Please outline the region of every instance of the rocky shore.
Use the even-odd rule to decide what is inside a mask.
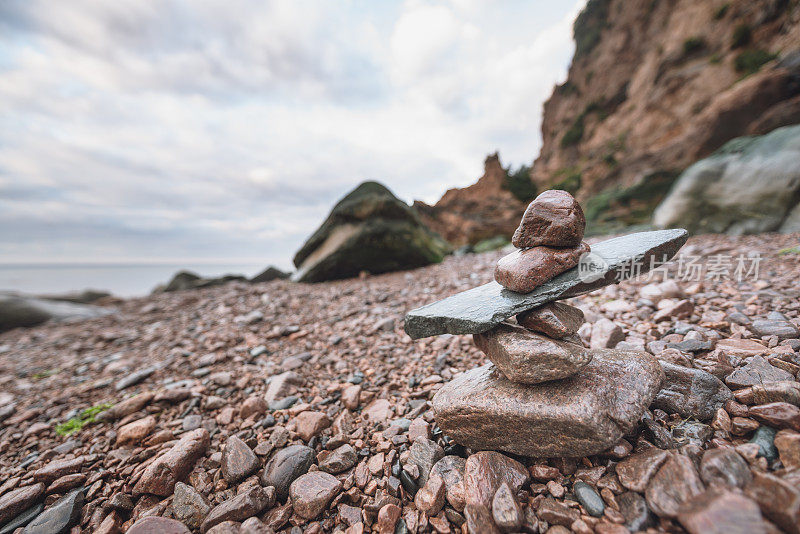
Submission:
[[[672,268],[673,281],[630,280],[561,302],[580,308],[585,320],[576,333],[596,356],[589,365],[602,366],[604,350],[644,351],[659,359],[665,377],[653,402],[625,436],[602,453],[574,458],[538,458],[464,448],[437,427],[431,400],[441,388],[488,361],[469,335],[441,335],[414,341],[402,330],[402,319],[410,310],[491,281],[501,252],[454,257],[418,270],[308,285],[279,280],[258,284],[238,282],[186,292],[165,293],[119,302],[116,314],[73,324],[57,323],[0,333],[0,532],[99,532],[321,533],[468,532],[466,506],[485,515],[469,518],[473,531],[550,533],[701,532],[797,532],[800,521],[800,316],[798,234],[738,237],[711,235],[691,237]],[[710,279],[688,279],[675,270],[699,263],[707,267]],[[738,257],[751,266],[759,254],[758,275],[735,280]],[[571,438],[553,427],[552,441],[568,446]]]

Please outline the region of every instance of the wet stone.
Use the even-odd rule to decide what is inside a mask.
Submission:
[[[336,449],[326,456],[324,460],[320,462],[319,466],[320,470],[333,474],[336,474],[347,470],[356,465],[358,459],[356,451],[350,444],[344,444]]]
[[[447,455],[435,463],[431,471],[431,476],[435,475],[441,477],[445,483],[446,498],[449,504],[458,511],[463,511],[465,504],[464,471],[466,463],[466,459],[453,455]]]
[[[513,234],[512,243],[516,248],[525,248],[543,245],[557,247],[570,247],[578,245],[582,241],[586,221],[581,207],[570,193],[560,190],[547,190],[537,196],[528,206],[523,215],[519,226]]]
[[[589,252],[589,247],[586,243],[582,243],[572,248],[559,248],[540,246],[515,251],[499,260],[495,269],[494,278],[503,287],[511,291],[519,293],[529,293],[554,277],[576,266],[583,255]]]
[[[49,506],[25,527],[24,534],[60,534],[65,533],[74,525],[78,523],[84,502],[84,493],[81,488],[68,494]]]
[[[787,469],[795,469],[800,468],[800,433],[788,430],[781,430],[776,435],[774,439],[774,445],[778,451],[781,462]]]
[[[602,498],[597,492],[597,491],[588,484],[582,481],[577,481],[573,486],[573,492],[575,497],[581,504],[589,515],[597,517],[602,516],[605,509],[605,504]]]
[[[457,442],[474,449],[495,449],[526,456],[543,457],[576,457],[600,453],[614,444],[635,426],[660,387],[664,373],[654,357],[646,353],[625,352],[605,349],[595,352],[591,363],[578,373],[562,380],[532,385],[523,385],[509,381],[491,364],[464,373],[440,389],[432,401],[436,420],[443,431]]]
[[[333,498],[341,490],[341,484],[333,475],[320,471],[314,471],[301,476],[291,483],[290,495],[294,511],[297,515],[306,519],[312,519],[318,516],[328,505]]]
[[[716,377],[705,371],[681,366],[661,361],[661,365],[665,373],[665,378],[662,388],[656,396],[653,405],[670,413],[678,413],[685,417],[694,417],[702,421],[708,420],[714,417],[716,410],[724,405],[732,396],[730,389]]]
[[[703,481],[709,486],[713,485],[742,488],[751,482],[752,476],[747,462],[732,448],[719,448],[717,449],[710,449],[704,452],[700,465],[700,475]]]
[[[505,531],[515,531],[519,529],[523,521],[523,516],[521,508],[516,499],[514,493],[507,482],[503,482],[498,489],[493,497],[491,510],[495,524],[501,529]]]
[[[39,483],[14,489],[0,496],[0,525],[5,523],[37,502],[44,496],[45,487],[43,483]]]
[[[545,498],[540,504],[537,510],[537,514],[539,518],[553,525],[560,525],[568,528],[572,523],[580,517],[579,512],[566,506],[562,503],[551,498]]]
[[[555,339],[562,339],[576,333],[584,321],[584,313],[580,309],[561,302],[552,302],[522,313],[516,316],[517,322],[522,327]]]
[[[291,483],[300,476],[307,473],[315,458],[315,450],[303,445],[291,445],[275,453],[266,465],[262,478],[263,486],[274,486],[279,500],[284,501],[288,496]]]
[[[800,330],[792,323],[785,319],[771,319],[756,319],[747,327],[759,336],[770,336],[774,335],[781,339],[785,339],[796,338],[800,336]]]
[[[171,506],[174,517],[189,527],[195,529],[199,528],[203,520],[211,509],[210,505],[206,501],[204,497],[200,494],[191,486],[180,482],[176,484],[173,501]]]
[[[796,431],[800,431],[800,408],[792,404],[785,402],[776,402],[752,407],[749,409],[749,415],[760,422],[779,429],[784,428],[788,428]]]
[[[491,511],[487,506],[468,504],[464,511],[468,532],[473,533],[500,534],[500,531],[495,524]]]
[[[226,521],[241,521],[258,514],[270,506],[274,503],[274,494],[270,490],[266,490],[260,486],[256,485],[250,487],[245,491],[218,505],[211,510],[206,517],[201,526],[201,531],[206,532],[214,526]]]
[[[10,521],[4,524],[0,521],[0,534],[10,534],[14,532],[19,528],[25,526],[41,513],[44,508],[44,504],[40,503],[31,507],[19,514]]]
[[[489,508],[495,493],[503,483],[507,483],[515,494],[529,479],[529,473],[521,463],[500,453],[492,451],[482,451],[477,453],[470,455],[465,464],[464,473],[464,479],[465,501],[467,505],[479,506]]]
[[[800,531],[800,490],[796,486],[773,475],[754,471],[753,480],[745,489],[745,494],[757,502],[764,516],[786,532],[796,533]]]
[[[523,294],[507,291],[498,283],[492,282],[411,311],[406,317],[404,328],[407,334],[414,339],[447,333],[456,334],[472,334],[487,331],[509,317],[552,301],[583,294],[619,281],[619,272],[626,276],[626,271],[619,268],[636,259],[642,261],[643,273],[649,268],[650,258],[656,258],[660,261],[671,258],[686,241],[687,231],[678,229],[636,233],[603,241],[592,246],[592,255],[600,260],[592,271],[592,280],[583,281],[577,269],[573,269],[547,282],[531,293]]]
[[[227,440],[223,450],[221,467],[223,476],[229,483],[234,484],[246,478],[258,470],[260,464],[257,457],[250,447],[239,438],[232,434]]]
[[[747,364],[734,370],[724,381],[732,388],[742,388],[750,386],[765,384],[771,382],[793,380],[793,376],[788,372],[782,369],[775,367],[769,363],[761,356],[753,356]]]
[[[758,444],[759,448],[758,456],[764,457],[770,462],[778,458],[778,452],[774,444],[774,440],[777,432],[777,430],[768,426],[760,426],[755,432],[749,443]]]
[[[679,447],[688,444],[692,444],[700,447],[704,446],[707,441],[710,440],[713,434],[713,429],[708,425],[694,421],[683,421],[674,426],[672,432],[677,444]]]
[[[681,506],[704,491],[704,486],[691,461],[688,457],[671,453],[666,461],[651,480],[646,490],[645,495],[649,508],[658,515],[662,517],[675,517]]]
[[[199,458],[203,457],[210,444],[210,437],[208,431],[203,428],[187,433],[170,449],[150,464],[134,487],[134,494],[150,493],[161,496],[168,496],[172,494],[176,483],[185,480]]]
[[[739,493],[719,488],[713,488],[695,497],[682,509],[677,518],[683,527],[691,534],[726,534],[739,532],[744,533],[768,533],[768,528],[763,519],[758,505],[752,500]]]
[[[555,340],[534,333],[519,326],[504,323],[483,334],[475,334],[473,338],[475,343],[507,378],[514,382],[532,384],[568,377],[588,365],[592,357],[590,352],[578,344]]]
[[[630,531],[635,532],[645,530],[654,523],[654,518],[647,505],[645,498],[639,493],[632,491],[628,491],[616,497],[620,510],[625,520],[625,525]]]
[[[419,438],[410,446],[409,453],[408,463],[416,466],[419,470],[419,478],[415,481],[419,488],[424,486],[428,479],[431,470],[434,464],[440,460],[444,455],[443,448],[433,441],[425,438]]]
[[[125,534],[190,534],[190,530],[182,523],[176,520],[163,517],[151,516],[137,520]]]

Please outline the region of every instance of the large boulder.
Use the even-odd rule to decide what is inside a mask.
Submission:
[[[659,227],[681,226],[692,232],[701,232],[741,234],[774,231],[796,231],[797,207],[800,187],[800,124],[776,129],[766,135],[742,137],[731,140],[710,157],[700,160],[684,171],[669,194],[654,213],[654,223]]]
[[[295,255],[294,262],[297,270],[291,279],[303,282],[318,282],[357,276],[362,271],[378,273],[414,268],[441,261],[450,250],[449,244],[422,224],[416,213],[383,185],[370,181],[361,184],[337,203],[327,218]]]
[[[0,294],[0,332],[19,327],[31,327],[51,320],[60,321],[73,321],[93,318],[112,313],[112,310],[96,306],[54,301],[12,294]]]

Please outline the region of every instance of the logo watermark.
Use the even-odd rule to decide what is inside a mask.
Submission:
[[[737,256],[718,254],[706,257],[694,255],[680,255],[670,261],[668,255],[650,256],[646,261],[643,255],[630,259],[617,267],[614,274],[616,282],[642,276],[642,279],[649,281],[660,279],[662,281],[669,279],[686,282],[733,280],[740,282],[758,280],[760,265],[763,258],[757,253],[746,255],[741,253]],[[609,263],[598,255],[590,252],[582,255],[578,265],[578,277],[581,282],[591,283],[605,276],[609,270]]]

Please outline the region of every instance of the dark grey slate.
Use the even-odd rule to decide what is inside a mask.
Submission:
[[[411,338],[416,339],[442,334],[464,334],[479,333],[489,330],[504,320],[516,314],[542,305],[548,302],[587,293],[629,277],[632,270],[623,268],[636,260],[642,261],[639,273],[648,272],[651,258],[659,262],[664,258],[670,259],[687,240],[687,232],[681,229],[655,231],[635,233],[611,239],[592,245],[590,253],[606,262],[597,273],[598,279],[584,283],[579,276],[580,265],[559,275],[528,294],[521,294],[506,289],[494,281],[411,311],[406,315],[404,329]]]
[[[66,495],[48,507],[26,526],[23,534],[63,534],[69,531],[70,527],[76,524],[80,518],[81,512],[84,502],[84,493],[82,488]]]

